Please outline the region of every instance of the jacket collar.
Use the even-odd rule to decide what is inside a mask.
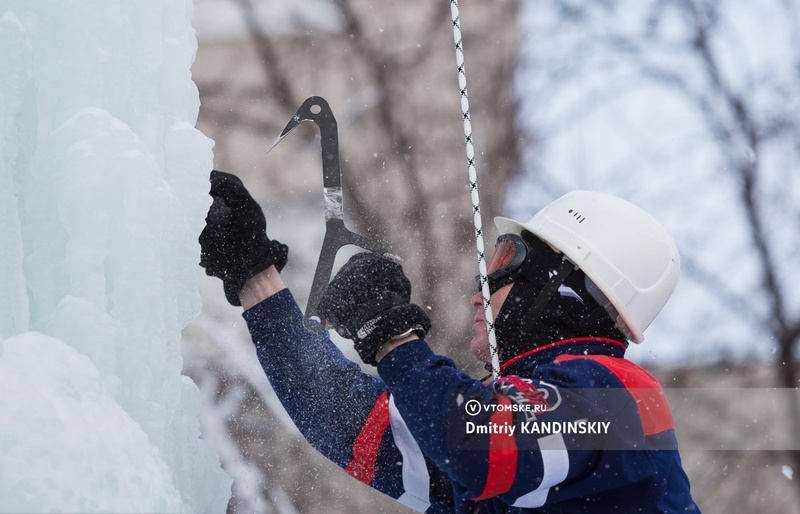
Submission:
[[[519,355],[505,362],[500,368],[502,376],[526,374],[534,368],[551,362],[560,355],[605,355],[622,358],[625,354],[626,344],[617,340],[602,338],[582,337],[563,340],[544,345]]]

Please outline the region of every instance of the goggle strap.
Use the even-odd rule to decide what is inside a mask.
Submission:
[[[566,257],[564,257],[561,264],[557,269],[555,273],[544,287],[543,287],[526,313],[521,328],[522,333],[528,333],[539,318],[546,305],[564,282],[572,271],[576,270],[576,266]]]

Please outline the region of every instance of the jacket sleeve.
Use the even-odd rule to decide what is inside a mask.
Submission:
[[[243,313],[256,348],[258,358],[274,390],[290,417],[310,444],[356,479],[394,498],[415,510],[431,512],[452,512],[452,489],[448,478],[423,454],[399,413],[384,382],[362,371],[358,365],[346,358],[330,339],[327,331],[311,332],[303,327],[302,314],[289,290],[283,290]]]
[[[523,425],[534,420],[570,421],[608,418],[591,398],[569,396],[569,391],[540,380],[510,377],[488,384],[473,379],[457,369],[449,358],[435,355],[423,340],[410,342],[395,349],[379,362],[378,371],[392,392],[399,410],[422,449],[454,482],[459,498],[481,500],[495,498],[506,504],[522,508],[537,508],[545,504],[551,489],[558,489],[558,485],[586,474],[595,466],[599,453],[595,449],[601,442],[592,436],[586,436],[582,445],[562,434],[523,433]]]

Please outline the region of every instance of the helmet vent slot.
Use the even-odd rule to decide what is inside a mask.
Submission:
[[[570,209],[568,212],[573,215],[573,217],[579,222],[577,223],[582,223],[586,218],[574,209]]]

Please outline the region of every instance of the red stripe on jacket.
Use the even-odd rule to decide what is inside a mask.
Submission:
[[[514,436],[504,430],[499,433],[490,432],[489,443],[489,461],[487,477],[483,492],[473,500],[481,500],[493,497],[506,492],[511,489],[515,478],[517,463],[517,448]],[[500,409],[491,416],[490,423],[497,425],[513,426],[513,412],[509,409]],[[497,396],[498,405],[510,406],[511,401],[508,397]]]
[[[558,362],[577,359],[589,359],[602,365],[614,374],[631,395],[636,405],[645,435],[654,435],[674,428],[674,420],[664,392],[658,381],[644,369],[632,362],[625,359],[602,355],[561,355],[554,360]]]
[[[349,464],[344,469],[347,473],[361,482],[368,485],[375,477],[375,465],[383,437],[390,422],[389,413],[388,393],[384,392],[377,400],[370,413],[361,431],[355,441],[352,452],[353,457]]]

